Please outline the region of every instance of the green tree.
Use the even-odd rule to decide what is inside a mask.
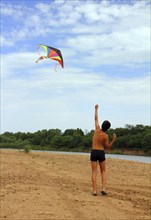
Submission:
[[[82,129],[76,128],[78,129],[66,129],[63,134],[63,136],[68,135],[72,136],[72,135],[76,134],[75,133],[80,135],[83,136],[84,136],[84,131],[83,133]]]
[[[56,135],[51,139],[50,146],[55,148],[58,149],[62,147],[63,145],[63,137],[59,135]]]
[[[142,148],[145,150],[146,149],[150,149],[151,147],[151,133],[146,133],[142,139],[142,143],[140,144],[142,144]]]
[[[86,135],[85,137],[84,135],[83,141],[83,145],[85,149],[90,149],[92,146],[92,137],[90,135]]]
[[[36,131],[38,132],[35,132],[33,136],[32,143],[34,145],[40,145],[42,139],[42,135],[41,131]]]
[[[71,149],[73,146],[73,136],[67,135],[62,137],[62,143],[63,141],[62,146],[62,147]]]
[[[83,137],[78,133],[74,133],[73,136],[72,147],[74,148],[78,148],[82,146],[83,144]]]

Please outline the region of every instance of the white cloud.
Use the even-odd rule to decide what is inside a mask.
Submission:
[[[76,35],[76,28],[77,30],[77,34],[81,33],[85,33],[94,35],[99,32],[105,34],[109,32],[113,34],[121,31],[125,33],[134,28],[142,28],[150,25],[149,16],[149,7],[144,3],[140,2],[130,6],[124,4],[122,5],[112,4],[100,2],[101,3],[87,1],[83,2],[79,1],[63,2],[62,0],[61,7],[58,7],[59,2],[43,3],[39,3],[34,5],[34,7],[29,8],[25,7],[24,11],[22,6],[14,6],[10,4],[6,5],[2,4],[2,14],[9,15],[13,16],[20,15],[20,19],[18,19],[18,25],[15,27],[11,26],[9,31],[9,35],[5,33],[5,27],[3,30],[3,34],[7,39],[11,39],[15,42],[18,40],[22,40],[28,37],[29,39],[36,36],[45,35],[45,33],[50,35],[54,32],[56,32],[53,27],[58,27],[57,31],[59,35],[63,33],[69,35],[72,33]],[[6,11],[11,11],[8,13]],[[80,26],[82,28],[79,30]]]
[[[14,45],[14,41],[10,40],[12,39],[9,40],[5,37],[1,35],[0,37],[0,41],[1,45],[6,46],[13,46]]]
[[[19,130],[26,131],[31,131],[46,128],[53,128],[57,127],[62,129],[79,127],[83,129],[93,129],[93,109],[95,104],[98,103],[101,105],[101,119],[109,118],[113,122],[113,126],[124,126],[126,123],[135,124],[142,122],[148,124],[149,122],[149,94],[150,86],[149,82],[150,78],[147,74],[142,77],[130,79],[116,78],[107,77],[104,73],[97,74],[84,69],[73,68],[71,69],[67,67],[64,69],[58,68],[56,73],[53,64],[54,63],[49,64],[45,62],[36,64],[30,60],[35,56],[31,53],[20,53],[22,54],[5,55],[5,59],[2,59],[2,70],[3,74],[1,91],[2,117],[2,131],[11,130],[15,131]],[[8,58],[10,65],[7,67],[6,65]]]
[[[23,14],[23,12],[25,8],[24,9],[21,5],[17,5],[13,4],[13,5],[9,3],[7,4],[1,3],[1,15],[8,16],[12,17],[17,18],[21,17]]]
[[[37,3],[35,6],[35,8],[39,10],[39,12],[43,13],[41,14],[46,14],[50,12],[51,10],[51,4],[41,3]]]
[[[19,53],[12,53],[6,54],[1,55],[1,75],[2,79],[4,78],[15,77],[15,75],[19,73],[20,75],[22,71],[23,71],[28,73],[29,70],[30,73],[30,68],[35,65],[35,61],[39,55],[35,54],[37,53],[18,52]],[[26,78],[26,75],[25,76]]]
[[[107,118],[112,121],[113,127],[123,126],[127,123],[133,124],[137,124],[141,122],[148,124],[149,122],[149,96],[147,83],[149,78],[144,79],[142,78],[138,80],[128,81],[124,83],[120,80],[114,80],[107,78],[102,79],[99,77],[92,74],[89,77],[85,75],[68,74],[61,76],[56,75],[46,76],[38,74],[28,81],[26,80],[12,80],[5,82],[7,84],[7,88],[2,93],[2,131],[10,129],[14,130],[31,131],[46,128],[53,128],[57,127],[62,129],[79,127],[83,129],[86,128],[93,129],[93,110],[95,103],[99,103],[101,114],[100,121]],[[82,81],[86,82],[83,85]]]
[[[30,16],[29,15],[28,20],[25,21],[25,26],[30,27],[30,26],[33,27],[39,25],[40,21],[40,16],[39,16],[35,14]]]
[[[77,61],[83,54],[82,62],[85,63],[94,65],[111,64],[122,64],[126,65],[130,63],[139,63],[149,62],[150,58],[150,32],[149,28],[145,27],[139,27],[141,28],[132,29],[127,32],[115,32],[108,34],[98,34],[80,35],[75,37],[69,38],[64,43],[69,46],[72,50],[77,51]]]

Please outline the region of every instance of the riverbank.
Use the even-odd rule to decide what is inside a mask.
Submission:
[[[150,165],[148,164],[109,158],[106,159],[108,177],[107,182],[107,191],[109,193],[107,197],[99,196],[95,197],[91,196],[91,173],[89,157],[88,155],[67,155],[51,153],[33,152],[26,154],[22,152],[9,150],[1,150],[1,219],[30,220],[36,219],[73,220],[98,219],[107,220],[127,220],[131,219],[136,220],[150,220],[150,207],[151,203],[150,194]],[[98,176],[98,192],[101,185],[100,176]]]
[[[76,152],[83,153],[90,153],[91,149],[87,148],[64,148],[66,147],[55,148],[48,146],[38,147],[40,146],[34,146],[28,145],[21,148],[17,148],[17,146],[11,147],[12,146],[7,147],[0,144],[0,149],[6,149],[23,150],[28,149],[30,152],[30,150],[45,151],[55,151],[69,152],[73,152],[78,153]],[[140,156],[151,156],[151,151],[150,149],[146,150],[134,149],[129,150],[127,149],[112,149],[108,152],[107,150],[106,153],[107,154],[118,154],[123,155]]]

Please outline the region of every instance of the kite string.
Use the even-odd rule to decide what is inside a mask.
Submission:
[[[38,46],[38,53],[40,56],[40,46]]]
[[[58,62],[55,66],[55,72],[57,72],[57,68],[56,70],[57,66],[59,66]]]

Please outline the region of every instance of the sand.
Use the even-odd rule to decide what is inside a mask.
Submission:
[[[150,164],[108,158],[106,161],[107,167],[107,186],[108,196],[102,196],[100,195],[95,197],[91,195],[92,188],[91,181],[91,169],[88,155],[70,155],[51,153],[33,152],[27,153],[11,150],[1,150],[1,192],[0,196],[1,202],[1,210],[0,219],[19,220],[89,220],[147,220],[151,219],[150,215],[151,199]],[[101,182],[99,168],[97,181],[98,187],[98,193],[101,189]]]

